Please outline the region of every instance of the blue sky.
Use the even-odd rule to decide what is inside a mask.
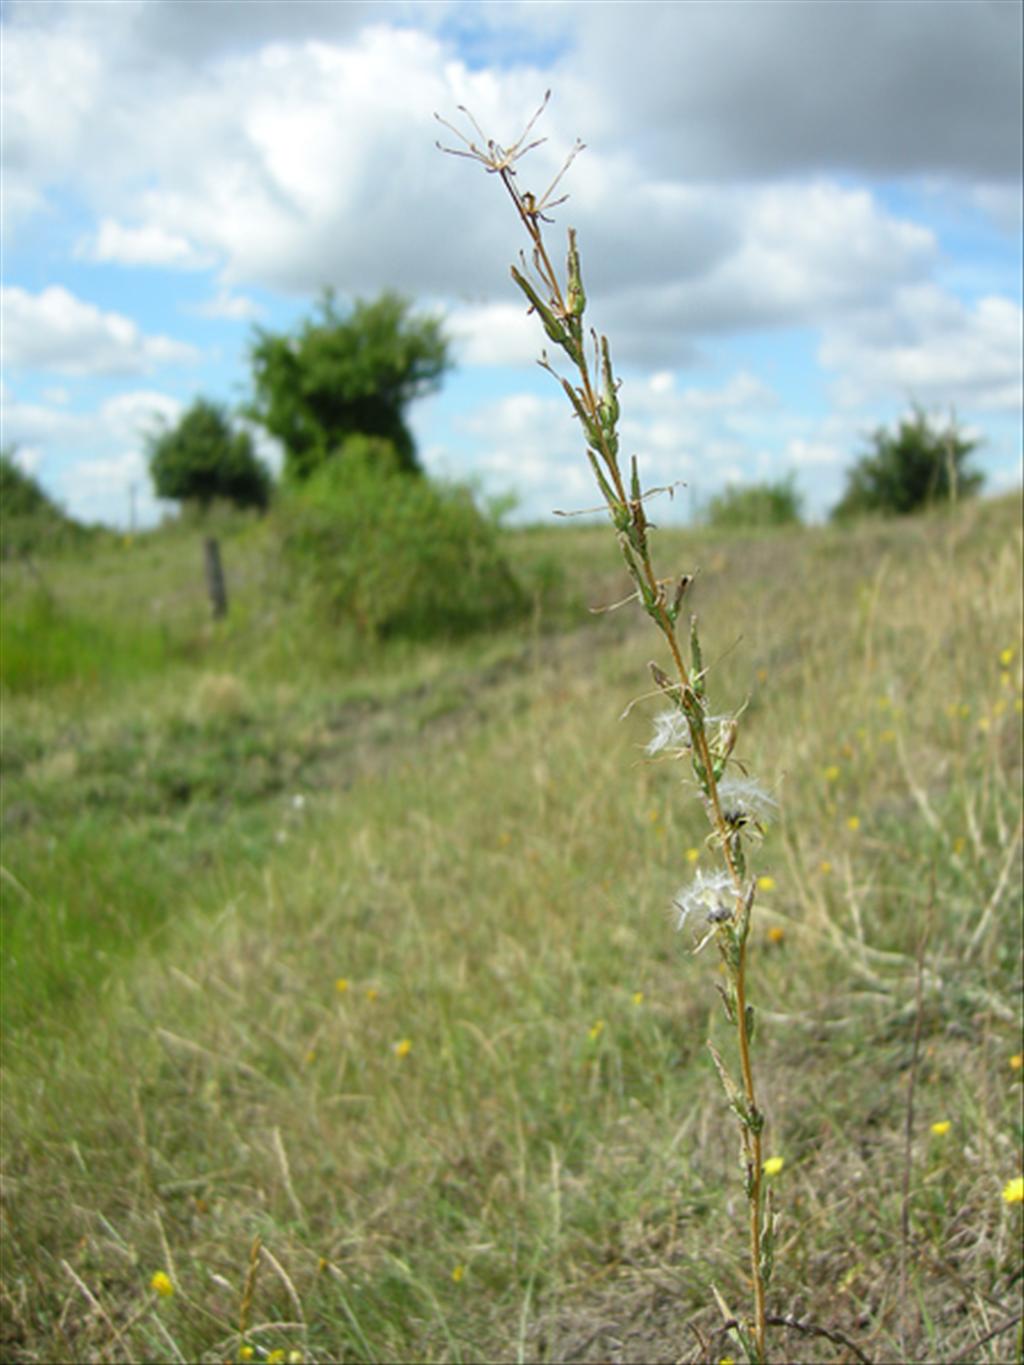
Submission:
[[[519,250],[518,225],[494,178],[436,150],[435,110],[456,122],[463,103],[498,142],[512,143],[548,88],[553,96],[539,129],[548,139],[520,168],[521,187],[542,189],[578,136],[588,145],[571,169],[551,241],[578,227],[593,324],[608,333],[621,377],[626,451],[638,453],[649,484],[687,482],[676,516],[730,483],[795,475],[812,516],[827,512],[867,434],[918,404],[974,433],[991,492],[1021,483],[1021,5],[1014,0],[888,0],[884,4],[725,0],[678,3],[363,3],[14,0],[3,5],[3,441],[73,515],[125,525],[133,499],[142,523],[160,516],[145,470],[145,432],[201,395],[238,405],[249,391],[247,351],[255,325],[287,330],[310,312],[323,285],[350,299],[395,286],[446,319],[459,364],[440,393],[417,404],[410,417],[428,470],[517,496],[523,520],[594,503],[586,461],[562,395],[533,362],[543,341],[512,291],[507,268]]]

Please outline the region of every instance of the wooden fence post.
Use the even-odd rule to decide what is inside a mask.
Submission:
[[[218,541],[213,537],[207,537],[204,542],[204,554],[206,583],[214,619],[221,619],[227,615],[228,605],[226,585]]]

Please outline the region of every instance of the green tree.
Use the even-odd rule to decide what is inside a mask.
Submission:
[[[61,518],[60,511],[35,478],[20,467],[16,460],[16,448],[12,446],[0,449],[0,508],[5,516],[16,517],[36,515],[42,512]]]
[[[165,427],[147,438],[147,451],[154,488],[160,498],[195,504],[204,509],[215,499],[227,500],[239,507],[265,508],[269,502],[271,483],[269,472],[255,455],[251,435],[243,430],[234,431],[224,408],[210,401],[199,397],[173,427]]]
[[[15,446],[0,449],[0,551],[4,557],[55,549],[74,542],[85,534],[84,528],[69,518],[45,491],[36,479],[17,463]]]
[[[283,443],[288,478],[302,482],[339,450],[347,438],[355,435],[382,438],[394,448],[403,471],[419,471],[413,438],[405,421],[409,402],[436,389],[450,363],[447,340],[437,319],[411,316],[409,301],[389,292],[372,302],[358,301],[346,315],[337,309],[332,292],[326,291],[318,315],[305,321],[295,335],[281,335],[258,329],[251,351],[255,396],[248,413]]]
[[[840,520],[869,513],[904,515],[933,503],[972,495],[980,489],[984,475],[968,467],[969,459],[980,441],[965,437],[954,418],[944,430],[934,426],[920,407],[915,406],[911,415],[902,419],[895,432],[879,427],[870,438],[871,450],[862,455],[847,473],[844,494],[832,513],[833,519]]]
[[[722,493],[712,498],[706,510],[705,519],[710,526],[729,529],[770,527],[797,524],[802,520],[802,498],[796,487],[795,477],[792,473],[774,483],[764,483],[742,486],[730,486]]]

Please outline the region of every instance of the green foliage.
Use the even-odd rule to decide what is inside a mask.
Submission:
[[[802,498],[796,487],[794,474],[777,481],[744,486],[731,486],[711,500],[705,512],[706,523],[715,528],[730,529],[764,528],[798,524],[802,521]]]
[[[526,600],[498,547],[496,527],[480,514],[467,490],[409,477],[395,448],[379,437],[355,436],[282,504],[281,516],[286,556],[310,576],[338,618],[354,621],[360,632],[371,637],[457,635],[498,624],[520,613]]]
[[[85,530],[65,515],[34,478],[17,464],[13,447],[0,451],[0,545],[4,558],[60,548],[72,541],[81,540]]]
[[[167,632],[137,616],[127,616],[120,621],[96,619],[61,606],[47,590],[40,589],[19,602],[5,602],[0,619],[0,682],[12,692],[33,692],[45,687],[73,681],[84,686],[119,679],[133,679],[146,672],[160,669],[169,659]]]
[[[148,439],[148,454],[154,487],[159,497],[186,503],[195,503],[205,510],[217,498],[229,501],[239,507],[265,509],[269,502],[271,485],[269,472],[255,455],[251,435],[243,430],[233,431],[225,409],[214,403],[199,397],[174,427],[166,428]]]
[[[249,414],[282,442],[286,453],[286,472],[293,481],[306,479],[353,435],[375,436],[391,443],[404,470],[418,471],[414,442],[404,417],[410,401],[434,390],[450,365],[447,341],[436,318],[410,316],[410,303],[390,292],[371,302],[357,301],[348,316],[340,313],[329,290],[321,301],[319,316],[306,320],[295,335],[278,335],[259,329],[251,351],[255,396]]]
[[[934,427],[923,410],[915,406],[912,415],[901,420],[895,433],[879,427],[870,438],[871,450],[860,457],[848,472],[846,490],[831,515],[838,520],[866,514],[905,515],[928,505],[975,494],[983,484],[983,475],[967,467],[969,458],[980,442],[963,436],[954,418],[944,431]]]

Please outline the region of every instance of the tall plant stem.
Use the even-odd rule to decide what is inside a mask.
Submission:
[[[743,923],[734,975],[736,1031],[746,1117],[740,1120],[749,1210],[750,1263],[754,1300],[753,1349],[758,1363],[766,1360],[766,1314],[764,1274],[762,1264],[763,1220],[762,1120],[757,1105],[751,1058],[751,1041],[746,998],[746,955],[749,907],[742,866],[734,850],[733,833],[722,807],[713,758],[702,722],[691,727],[693,750],[703,772],[710,817],[735,895],[737,920]],[[678,679],[679,697],[685,697],[693,692],[693,682],[679,646],[674,617],[669,613],[649,555],[642,506],[626,490],[616,455],[600,419],[600,406],[583,346],[577,341],[573,358],[580,382],[579,390],[569,393],[578,412],[591,419],[587,440],[598,449],[609,483],[607,487],[624,513],[628,509],[639,532],[625,556],[639,588],[642,574],[644,596],[652,616],[666,641]],[[496,168],[531,240],[533,265],[548,294],[552,317],[563,319],[572,317],[540,229],[541,214],[531,197],[519,193],[510,164]],[[570,233],[570,252],[574,251],[574,237]]]

